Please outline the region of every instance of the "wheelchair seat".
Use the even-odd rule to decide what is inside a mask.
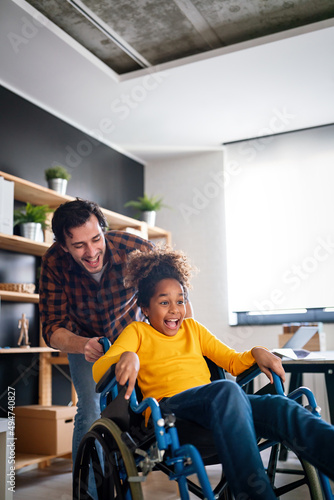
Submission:
[[[101,417],[112,419],[124,433],[132,429],[136,428],[136,438],[147,439],[150,435],[154,436],[154,430],[150,419],[146,427],[144,423],[144,417],[133,412],[129,404],[129,400],[125,400],[124,397],[126,391],[126,387],[118,386],[117,396],[113,399],[109,399],[106,407],[101,413]],[[175,424],[179,434],[180,445],[190,443],[197,448],[201,455],[204,461],[212,463],[219,463],[215,446],[211,431],[193,422],[176,417]],[[101,393],[107,386],[109,380],[114,377],[114,365],[109,369],[100,380],[96,386],[96,392]],[[208,364],[211,375],[211,380],[222,378],[223,374],[213,362],[205,358]],[[142,401],[142,395],[136,382],[135,390],[138,401]]]

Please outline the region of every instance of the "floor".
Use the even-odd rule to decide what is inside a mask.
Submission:
[[[49,467],[43,469],[33,468],[28,468],[22,469],[16,472],[16,489],[14,497],[15,500],[72,500],[71,488],[72,464],[70,460],[60,459],[55,459]],[[145,500],[175,500],[179,499],[177,487],[175,482],[170,480],[163,474],[159,472],[154,472],[149,474],[145,483],[143,483],[143,492]],[[281,498],[285,500],[306,500],[309,498],[306,489],[301,489],[298,493],[295,491]],[[220,468],[217,466],[211,466],[208,471],[209,479],[213,482],[220,477]],[[287,467],[295,467],[297,462],[289,452],[289,459],[287,463]],[[190,494],[191,500],[197,499],[194,495]],[[284,482],[284,477],[282,476],[282,482]]]

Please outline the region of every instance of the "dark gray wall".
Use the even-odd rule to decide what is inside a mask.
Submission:
[[[56,163],[67,167],[72,176],[68,186],[67,194],[93,200],[105,208],[128,215],[134,213],[129,209],[124,209],[124,203],[142,194],[143,190],[143,165],[121,154],[68,124],[4,88],[0,86],[0,169],[4,171],[42,185],[47,186],[44,176],[44,170]]]
[[[124,208],[124,202],[143,194],[143,165],[121,154],[89,136],[3,87],[0,88],[0,170],[42,185],[47,186],[44,176],[44,170],[56,163],[66,167],[72,176],[68,186],[67,194],[93,200],[105,208],[131,216],[132,212]],[[7,387],[16,383],[16,404],[38,404],[38,354],[11,355],[0,356],[0,417],[7,416]],[[24,311],[30,322],[29,334],[32,345],[38,345],[38,309],[36,305],[20,303],[2,302],[0,312],[0,346],[15,346],[19,335],[18,321]],[[40,259],[30,256],[0,250],[0,282],[37,282],[37,271],[40,264]],[[70,384],[53,368],[53,404],[68,404],[70,397]]]

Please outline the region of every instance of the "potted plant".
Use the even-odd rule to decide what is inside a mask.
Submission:
[[[60,165],[56,165],[45,170],[45,177],[48,183],[48,187],[54,190],[63,195],[66,195],[67,183],[71,178],[71,174],[69,174],[65,167]]]
[[[28,202],[24,207],[14,210],[14,226],[19,225],[20,231],[21,236],[37,241],[43,242],[43,230],[48,227],[47,220],[47,214],[53,210],[47,205],[34,206]]]
[[[145,221],[151,226],[155,226],[156,212],[163,207],[168,207],[162,203],[163,199],[156,196],[149,197],[146,193],[142,196],[138,196],[137,200],[132,200],[128,202],[123,206],[128,207],[134,207],[137,211],[136,218],[141,216],[141,220]]]

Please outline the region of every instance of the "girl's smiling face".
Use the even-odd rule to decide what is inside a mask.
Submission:
[[[143,307],[142,311],[149,319],[151,326],[161,333],[167,336],[174,336],[178,331],[186,314],[186,310],[183,286],[175,279],[166,278],[158,282],[155,288],[155,292],[151,299],[147,308]]]

